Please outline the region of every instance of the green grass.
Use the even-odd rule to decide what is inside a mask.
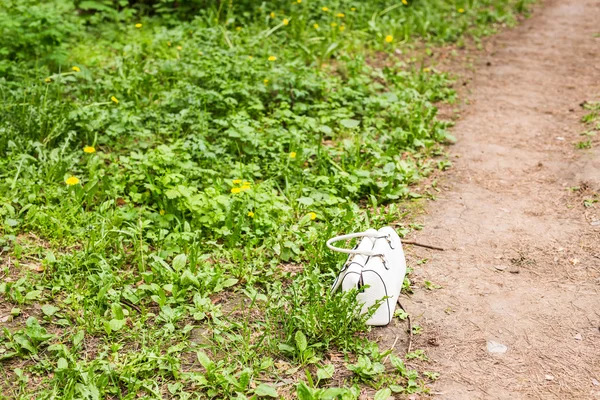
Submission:
[[[441,143],[454,140],[447,130],[450,123],[437,119],[435,102],[455,100],[451,79],[431,66],[427,53],[414,50],[492,33],[501,24],[513,25],[517,14],[526,11],[527,2],[508,0],[369,2],[303,0],[299,2],[197,1],[20,1],[0,0],[0,296],[0,317],[5,325],[0,341],[0,387],[5,398],[215,398],[298,397],[302,399],[355,399],[365,384],[385,399],[391,392],[412,393],[424,391],[437,373],[418,372],[368,340],[364,320],[352,317],[357,307],[353,294],[328,294],[342,257],[327,252],[323,243],[334,234],[393,224],[405,235],[411,227],[402,223],[420,195],[413,188],[420,179],[449,164],[434,158],[442,153]],[[407,361],[427,358],[421,350],[408,356]],[[346,361],[329,361],[333,353]]]

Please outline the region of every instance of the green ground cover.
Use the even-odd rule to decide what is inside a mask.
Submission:
[[[448,164],[432,158],[442,152],[441,144],[452,139],[447,130],[449,123],[436,119],[436,102],[455,100],[450,78],[429,65],[427,56],[437,45],[490,34],[501,24],[511,25],[528,4],[523,0],[352,1],[348,0],[244,1],[134,1],[0,0],[0,319],[0,386],[3,398],[78,399],[298,397],[302,399],[357,399],[361,387],[370,386],[381,400],[393,393],[421,393],[435,374],[413,371],[401,358],[388,354],[367,338],[365,322],[349,316],[357,308],[352,295],[328,294],[342,257],[327,252],[323,243],[332,235],[400,222],[410,201],[423,196],[410,189],[421,178]],[[332,353],[340,354],[346,362],[331,363]],[[416,351],[407,360],[425,357]],[[411,227],[396,225],[403,234]]]

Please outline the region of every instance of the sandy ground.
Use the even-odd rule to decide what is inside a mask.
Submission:
[[[438,200],[430,204],[423,221],[425,228],[415,236],[420,241],[440,245],[448,249],[443,252],[415,248],[410,250],[411,260],[428,259],[426,263],[414,266],[416,282],[430,281],[442,289],[418,290],[409,298],[403,297],[403,304],[413,316],[413,323],[423,327],[423,334],[415,336],[413,347],[425,349],[431,360],[430,368],[442,374],[431,390],[437,399],[600,399],[600,227],[593,222],[600,220],[600,203],[585,208],[582,200],[600,192],[600,149],[578,150],[574,144],[583,140],[582,102],[600,99],[600,0],[549,0],[538,7],[533,17],[514,29],[501,34],[486,42],[487,50],[477,63],[468,98],[470,102],[453,131],[459,142],[450,148],[454,167],[446,174]],[[490,340],[505,346],[503,353],[490,353],[487,348]],[[387,339],[393,340],[397,326],[388,330]]]

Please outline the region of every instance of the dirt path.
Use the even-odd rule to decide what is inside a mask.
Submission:
[[[584,129],[579,120],[583,114],[580,105],[584,100],[600,100],[600,38],[594,37],[600,30],[600,2],[596,0],[549,0],[539,7],[532,18],[513,30],[500,35],[488,44],[492,51],[480,60],[468,97],[471,103],[453,131],[460,141],[452,149],[454,167],[444,182],[438,201],[431,203],[424,221],[425,229],[417,235],[418,240],[443,245],[448,251],[411,250],[412,265],[418,259],[429,259],[426,263],[415,268],[416,282],[430,281],[443,287],[436,290],[418,290],[405,305],[414,316],[413,323],[423,326],[423,334],[415,337],[415,347],[425,349],[433,362],[430,368],[443,374],[432,390],[440,399],[552,399],[600,399],[600,227],[590,223],[600,219],[600,204],[585,209],[582,199],[600,191],[600,150],[576,150],[574,144],[584,139],[579,135]],[[506,352],[493,354],[487,351],[488,340],[508,346]],[[567,190],[577,185],[581,190]]]

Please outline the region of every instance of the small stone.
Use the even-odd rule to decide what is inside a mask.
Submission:
[[[498,265],[494,266],[494,268],[500,271],[503,271],[507,269],[507,266],[505,265]]]
[[[592,226],[600,226],[600,220],[595,220],[597,221],[593,221],[589,224]]]
[[[545,378],[546,380],[550,381],[554,380],[554,376],[547,374],[546,373]]]
[[[592,384],[595,386],[600,386],[600,382],[598,380],[594,379],[592,379]]]
[[[556,137],[556,139],[560,141],[564,141],[566,139],[563,137]]]
[[[487,350],[489,353],[502,354],[507,352],[508,348],[506,345],[493,341],[489,340],[487,343]]]
[[[576,340],[582,340],[582,335],[579,333],[575,335],[574,338]]]

